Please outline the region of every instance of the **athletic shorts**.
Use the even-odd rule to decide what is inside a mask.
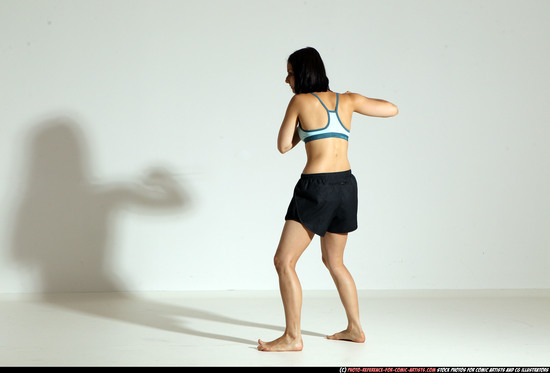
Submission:
[[[302,174],[294,189],[294,193],[284,220],[294,220],[304,225],[307,229],[320,236],[324,236],[326,232],[337,233],[347,233],[357,229],[358,192],[356,179],[349,169],[343,172],[308,174]]]

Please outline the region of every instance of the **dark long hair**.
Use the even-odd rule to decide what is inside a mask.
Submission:
[[[289,56],[288,61],[292,67],[294,73],[295,83],[294,88],[295,94],[317,92],[324,92],[329,90],[329,80],[326,74],[325,67],[320,55],[317,50],[311,47],[307,47],[296,51]]]

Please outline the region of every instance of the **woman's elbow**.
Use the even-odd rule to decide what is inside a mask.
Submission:
[[[398,113],[398,107],[395,105],[387,101],[385,106],[378,116],[386,118],[393,117],[397,115]]]
[[[293,141],[288,142],[288,141],[281,140],[277,142],[277,147],[278,151],[282,154],[284,154],[294,148],[295,145]]]
[[[384,106],[385,117],[393,117],[397,115],[399,111],[397,106],[394,104],[388,101],[385,101],[385,108]]]
[[[390,117],[392,117],[398,115],[399,111],[398,107],[396,105],[392,104],[391,113]]]
[[[284,154],[293,148],[291,147],[293,146],[288,146],[280,145],[280,143],[277,147],[279,152],[282,154]]]

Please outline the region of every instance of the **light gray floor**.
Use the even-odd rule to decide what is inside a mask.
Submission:
[[[256,351],[257,339],[271,340],[281,335],[284,320],[280,298],[277,291],[231,292],[166,292],[133,294],[119,293],[92,293],[62,294],[45,297],[0,294],[0,366],[363,366],[550,366],[550,293],[544,290],[534,291],[360,291],[362,321],[367,338],[366,344],[327,340],[323,337],[345,328],[345,316],[335,291],[305,291],[302,316],[304,348],[302,352],[269,353]]]

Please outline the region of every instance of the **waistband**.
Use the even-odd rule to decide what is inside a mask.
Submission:
[[[301,174],[301,180],[320,180],[329,183],[334,182],[338,182],[345,179],[349,178],[352,174],[351,169],[349,170],[337,172],[321,173]]]

